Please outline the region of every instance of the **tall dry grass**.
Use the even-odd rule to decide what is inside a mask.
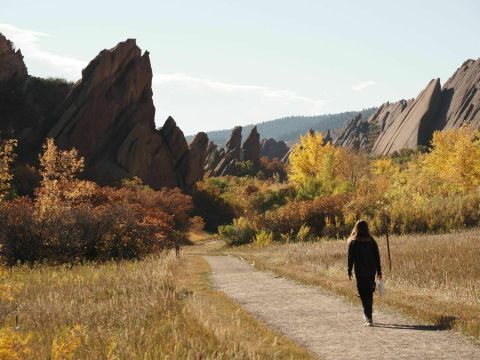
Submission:
[[[388,269],[386,242],[385,238],[377,238],[382,257],[384,278],[386,283],[386,296],[381,299],[376,297],[375,306],[394,308],[429,323],[436,324],[440,327],[457,329],[480,340],[480,230],[438,235],[412,235],[391,237],[392,271]],[[347,242],[342,240],[322,240],[317,242],[274,245],[264,248],[245,247],[231,250],[228,252],[240,254],[254,260],[256,265],[309,284],[314,284],[358,302],[354,282],[349,282],[347,275]]]
[[[54,266],[38,265],[33,267],[19,266],[8,269],[6,281],[22,284],[22,288],[13,302],[0,300],[0,356],[3,340],[20,342],[28,339],[28,351],[23,352],[20,358],[33,359],[204,359],[257,358],[310,358],[307,352],[266,328],[228,299],[211,288],[208,277],[209,271],[208,264],[200,257],[186,257],[180,260],[171,253],[135,261],[126,261],[95,264]],[[15,345],[5,351],[15,352]]]

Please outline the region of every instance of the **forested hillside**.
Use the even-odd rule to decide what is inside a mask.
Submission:
[[[301,135],[306,133],[309,129],[313,129],[317,131],[325,131],[328,129],[341,128],[345,126],[353,117],[359,113],[358,111],[351,111],[347,112],[312,116],[291,116],[264,122],[256,125],[261,138],[273,138],[277,140],[291,141],[296,139]],[[222,146],[227,142],[231,134],[232,129],[227,129],[215,131],[207,132],[209,139],[215,143]],[[363,117],[369,117],[377,108],[369,108],[361,111]],[[243,127],[244,134],[248,134],[255,125],[254,123]],[[187,139],[188,143],[194,138],[190,135]]]

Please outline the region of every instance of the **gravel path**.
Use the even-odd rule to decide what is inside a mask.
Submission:
[[[462,337],[450,331],[439,331],[429,326],[420,325],[399,315],[383,312],[374,313],[375,328],[362,327],[362,312],[359,306],[355,306],[337,297],[326,294],[319,288],[302,285],[268,272],[258,271],[248,264],[234,257],[228,256],[205,256],[212,269],[212,277],[216,287],[234,299],[250,312],[280,332],[306,347],[323,359],[480,359],[480,348]]]

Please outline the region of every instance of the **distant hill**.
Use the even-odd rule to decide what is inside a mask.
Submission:
[[[370,116],[377,108],[369,108],[361,111],[352,111],[334,114],[330,114],[311,116],[291,116],[264,122],[257,124],[252,124],[243,126],[243,133],[244,137],[248,135],[252,128],[256,125],[261,138],[273,138],[277,140],[283,140],[287,142],[294,141],[311,129],[324,132],[328,129],[336,129],[344,127],[354,117],[360,112],[364,118]],[[229,139],[232,129],[219,130],[207,132],[209,139],[222,147]],[[194,136],[188,136],[187,141],[191,141]]]

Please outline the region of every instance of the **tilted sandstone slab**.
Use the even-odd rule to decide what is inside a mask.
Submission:
[[[186,160],[186,164],[185,187],[186,191],[191,193],[196,191],[196,182],[203,178],[208,146],[209,146],[209,140],[207,134],[203,132],[199,132],[195,137],[189,146]]]
[[[352,119],[342,131],[334,140],[334,145],[343,147],[355,151],[370,152],[375,142],[379,136],[386,132],[395,119],[397,119],[409,103],[413,102],[413,99],[408,101],[402,100],[391,104],[387,102],[383,104],[369,117],[365,119],[359,114]]]
[[[389,102],[382,104],[378,110],[368,118],[368,122],[375,125],[378,129],[379,133],[382,133],[386,131],[394,121],[394,120],[398,118],[408,105],[412,103],[414,99],[408,100],[401,100],[394,103],[389,103]]]
[[[15,50],[12,43],[8,40],[0,32],[0,83],[5,83],[13,81],[17,81],[22,80],[28,76],[27,69],[24,63],[22,54],[20,50]]]
[[[373,147],[372,152],[377,155],[388,155],[405,148],[413,149],[420,145],[428,145],[433,131],[438,127],[438,123],[437,112],[441,102],[441,88],[439,79],[434,79],[428,85],[413,101],[409,103],[399,116],[391,119],[391,123],[386,130],[379,135]]]
[[[82,71],[82,79],[76,83],[62,106],[60,119],[49,132],[61,148],[77,148],[80,154],[86,158],[86,174],[101,184],[117,183],[122,179],[137,176],[150,186],[157,189],[164,186],[171,187],[179,187],[188,191],[194,188],[194,182],[203,178],[203,173],[190,164],[188,159],[196,157],[199,162],[204,162],[203,138],[200,146],[193,146],[191,151],[200,153],[189,156],[189,149],[183,133],[170,116],[160,130],[155,129],[154,117],[155,113],[152,97],[152,73],[148,51],[142,54],[134,39],[129,39],[108,50],[104,50]]]
[[[362,118],[362,116],[360,113],[352,119],[347,125],[342,133],[334,140],[333,144],[336,146],[343,147],[350,150],[357,151],[363,150],[364,152],[367,148],[368,138],[369,125],[367,120]]]
[[[267,139],[262,139],[261,144],[260,153],[260,157],[267,157],[271,160],[276,158],[281,160],[288,152],[289,148],[283,140],[277,141],[272,138]]]
[[[258,170],[260,166],[260,135],[257,130],[257,126],[254,126],[251,131],[249,135],[245,141],[242,147],[241,154],[241,161],[252,161],[254,168]]]
[[[221,155],[221,157],[216,167],[212,172],[212,176],[218,176],[231,175],[235,162],[240,160],[241,154],[242,128],[241,126],[236,126],[233,130],[230,138],[225,147],[224,151]]]
[[[480,128],[480,59],[474,60],[470,59],[465,62],[444,85],[442,89],[442,104],[439,113],[441,123],[440,127],[445,129],[452,128],[459,128],[463,123],[470,124],[476,129]]]

